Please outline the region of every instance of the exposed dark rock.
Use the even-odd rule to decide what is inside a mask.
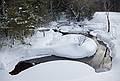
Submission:
[[[93,56],[84,58],[77,58],[75,59],[63,57],[52,55],[53,56],[48,56],[44,57],[31,59],[27,60],[21,61],[16,65],[13,71],[9,72],[11,75],[15,75],[21,72],[22,71],[23,71],[29,68],[38,64],[52,61],[62,60],[66,60],[75,61],[87,63],[88,62],[93,58]]]
[[[17,65],[16,65],[14,70],[8,73],[12,74],[10,75],[15,75],[26,69],[28,69],[28,68],[33,66],[33,64],[32,63],[28,63],[24,61],[19,62]]]

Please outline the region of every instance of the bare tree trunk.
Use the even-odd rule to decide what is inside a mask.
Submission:
[[[107,25],[108,27],[107,32],[110,32],[110,21],[109,16],[109,12],[105,13],[107,14]]]
[[[106,1],[106,0],[104,2],[104,7],[106,12],[107,22],[107,32],[110,32],[110,27],[111,29],[110,24],[110,20],[109,15],[109,11],[112,7],[110,1]]]

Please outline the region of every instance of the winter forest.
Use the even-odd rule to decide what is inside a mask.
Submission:
[[[120,81],[120,76],[119,78],[120,72],[120,49],[119,51],[120,45],[120,0],[0,0],[0,81]]]

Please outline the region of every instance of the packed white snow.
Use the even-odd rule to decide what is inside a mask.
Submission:
[[[37,65],[31,68],[26,70],[26,71],[20,73],[20,74],[13,76],[14,80],[12,81],[18,81],[16,80],[25,81],[69,81],[80,78],[86,78],[92,74],[89,73],[94,73],[94,69],[91,67],[83,63],[70,61],[52,61],[54,62],[50,62]]]
[[[5,69],[4,65],[0,60],[0,81],[11,81],[12,77],[10,75]]]

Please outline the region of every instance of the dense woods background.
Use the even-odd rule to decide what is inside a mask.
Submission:
[[[88,19],[88,20],[92,19],[93,14],[97,11],[110,11],[119,12],[120,10],[120,0],[0,0],[0,46],[4,46],[9,45],[9,46],[14,45],[15,41],[18,41],[23,44],[26,44],[24,40],[24,38],[31,36],[34,34],[34,29],[40,27],[49,25],[49,22],[54,21],[58,21],[62,19],[60,18],[64,18],[68,20],[66,21],[73,22],[71,21],[77,22],[81,22],[85,20],[83,19]]]

